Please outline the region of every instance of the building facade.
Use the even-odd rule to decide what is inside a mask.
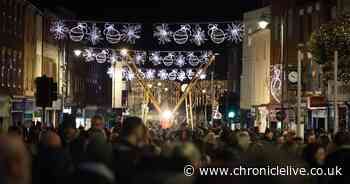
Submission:
[[[44,75],[51,77],[61,86],[60,76],[61,72],[60,66],[62,58],[62,50],[60,44],[52,39],[48,32],[50,24],[49,22],[57,16],[49,12],[44,12],[26,1],[22,0],[0,0],[0,26],[1,24],[0,39],[1,58],[0,67],[0,77],[1,81],[0,90],[1,107],[0,114],[1,126],[3,130],[7,130],[7,126],[18,125],[26,121],[36,120],[41,121],[41,110],[35,104],[35,78]],[[47,123],[56,124],[58,120],[58,112],[61,108],[57,100],[52,108],[48,108],[47,115]]]
[[[241,81],[240,104],[241,109],[259,111],[256,113],[265,113],[270,101],[270,45],[271,33],[270,29],[263,29],[259,28],[258,23],[263,16],[271,14],[271,10],[269,6],[264,8],[245,13],[244,16],[244,22],[247,36],[243,39],[243,58],[242,65],[243,69],[241,77]],[[261,126],[262,130],[260,131],[264,131],[264,127],[266,127],[266,119],[262,118],[262,119],[255,122],[255,126]]]
[[[272,0],[272,8],[270,30],[271,28],[271,62],[272,66],[281,65],[282,77],[280,79],[282,82],[280,101],[273,100],[270,109],[270,119],[277,122],[275,118],[276,113],[282,109],[287,115],[283,125],[291,127],[295,126],[296,118],[297,90],[297,83],[288,77],[297,71],[298,55],[299,48],[304,56],[302,62],[302,114],[301,121],[305,123],[306,128],[325,128],[327,123],[326,111],[325,108],[319,109],[309,109],[307,103],[309,98],[316,96],[326,97],[326,86],[322,80],[322,67],[312,60],[312,55],[307,52],[307,44],[313,31],[317,29],[323,24],[335,18],[337,14],[336,2],[328,0],[287,0],[283,1],[277,0]]]
[[[0,58],[0,66],[0,127],[5,131],[12,122],[13,118],[21,108],[15,102],[23,97],[23,87],[24,43],[24,26],[25,2],[18,0],[1,0],[0,3]]]

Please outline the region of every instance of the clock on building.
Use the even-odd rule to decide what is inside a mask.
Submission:
[[[297,83],[298,81],[298,72],[294,71],[292,71],[288,74],[288,78],[289,82],[293,83]]]

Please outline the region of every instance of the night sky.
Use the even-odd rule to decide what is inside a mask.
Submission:
[[[101,20],[106,21],[124,21],[148,23],[153,22],[157,22],[192,21],[229,21],[241,19],[243,12],[254,9],[261,6],[262,0],[217,0],[213,1],[195,0],[190,1],[188,0],[125,0],[29,0],[39,6],[54,9],[60,6],[64,7],[76,14],[79,19]]]

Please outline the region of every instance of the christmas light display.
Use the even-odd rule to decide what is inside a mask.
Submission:
[[[114,76],[113,67],[109,67],[107,70],[107,73],[110,78],[113,78]],[[124,76],[124,71],[122,72],[123,74],[123,78]]]
[[[242,41],[244,33],[244,27],[243,25],[238,23],[237,24],[231,23],[233,24],[228,24],[227,27],[226,32],[226,36],[227,40],[233,42],[237,43]]]
[[[106,37],[106,39],[109,43],[114,44],[116,44],[120,42],[122,38],[122,34],[116,29],[114,24],[105,23],[107,24],[105,24],[105,28],[103,32],[103,33]]]
[[[208,35],[210,35],[211,40],[216,44],[220,44],[224,42],[226,37],[225,34],[225,32],[221,29],[219,28],[217,24],[209,24],[208,27]]]
[[[182,82],[183,81],[187,78],[186,75],[186,73],[182,70],[181,69],[178,73],[177,79]]]
[[[186,63],[186,59],[184,55],[180,53],[176,56],[176,63],[175,64],[180,67],[183,67]]]
[[[93,24],[86,34],[88,35],[88,40],[94,45],[95,45],[101,41],[102,40],[104,39],[100,36],[102,36],[101,31],[96,25],[97,24]]]
[[[159,71],[158,75],[159,79],[163,80],[167,80],[168,78],[168,74],[166,70],[163,69]]]
[[[70,29],[69,34],[70,39],[75,42],[79,42],[83,40],[87,30],[87,24],[85,23],[78,23],[77,26],[74,27]]]
[[[212,51],[203,51],[199,58],[199,61],[202,63],[207,63],[209,60],[210,55],[212,55]]]
[[[134,59],[135,57],[135,63],[139,65],[140,64],[144,64],[146,59],[145,60],[146,54],[147,53],[140,51],[136,51],[135,55]]]
[[[96,59],[97,63],[103,64],[104,63],[107,61],[108,50],[102,50],[100,53],[96,54]]]
[[[50,32],[54,34],[54,38],[58,40],[61,40],[66,38],[66,33],[68,32],[68,28],[66,26],[63,21],[57,20],[59,21],[56,21],[52,22],[52,24],[50,28]]]
[[[85,39],[90,41],[94,45],[98,44],[100,41],[105,40],[111,44],[117,44],[123,41],[123,42],[131,44],[135,44],[136,40],[140,39],[141,29],[141,24],[120,24],[106,23],[88,22],[80,23],[82,22],[74,23],[71,21],[58,20],[51,23],[50,31],[53,35],[55,39],[60,40],[67,38],[67,34],[72,41],[77,42],[83,41]],[[66,25],[74,25],[70,27]]]
[[[195,74],[195,71],[194,73],[192,69],[187,69],[186,72],[187,77],[191,80]]]
[[[176,80],[178,73],[177,75],[177,71],[178,70],[174,69],[168,74],[168,79],[171,80]]]
[[[202,29],[199,25],[196,25],[194,31],[193,29],[192,34],[193,32],[191,42],[195,43],[198,46],[202,46],[200,45],[204,44],[207,39],[206,38],[205,31],[203,30]]]
[[[169,51],[168,55],[163,58],[163,64],[168,67],[172,65],[174,63],[175,57],[174,53],[170,52]]]
[[[95,60],[95,56],[94,52],[92,48],[88,48],[90,49],[85,49],[82,55],[85,59],[86,62],[89,62]]]
[[[238,23],[229,22],[231,23],[201,23],[186,24],[178,25],[176,24],[171,27],[181,27],[176,30],[171,30],[169,25],[170,24],[155,24],[155,30],[153,36],[158,39],[158,44],[165,44],[170,43],[173,41],[178,44],[182,45],[187,43],[189,41],[197,46],[201,46],[206,43],[208,37],[214,44],[220,44],[226,41],[233,43],[238,43],[242,41],[243,36],[244,32],[244,28],[243,24],[236,22]],[[224,31],[221,27],[226,25],[227,27]]]
[[[124,33],[122,39],[128,43],[135,44],[135,42],[136,40],[141,38],[141,36],[139,35],[141,32],[141,25],[132,25],[128,24],[130,25],[124,25],[122,31]]]
[[[157,72],[153,69],[147,69],[145,75],[145,79],[149,80],[153,80],[155,77],[155,72]]]
[[[173,37],[173,38],[176,43],[181,45],[186,43],[188,40],[190,34],[191,36],[191,29],[190,25],[186,24],[187,25],[181,25],[179,30],[178,28],[178,30],[174,32]]]
[[[149,59],[153,64],[154,65],[156,66],[161,64],[162,60],[162,57],[160,56],[160,52],[155,52],[151,53],[151,55]]]
[[[197,56],[195,56],[193,52],[189,52],[186,58],[187,59],[189,64],[193,66],[197,66],[199,64],[199,60]]]
[[[173,33],[169,30],[169,28],[167,24],[162,24],[157,26],[156,27],[153,36],[157,38],[159,42],[159,44],[163,44],[171,42],[171,38]]]
[[[277,103],[280,103],[281,101],[280,96],[281,98],[282,81],[282,66],[281,64],[277,64],[272,66],[272,70],[271,85],[270,89],[271,93],[272,96]]]

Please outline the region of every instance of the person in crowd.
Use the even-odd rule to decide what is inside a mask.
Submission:
[[[125,183],[130,183],[132,176],[136,169],[136,166],[140,160],[140,156],[141,150],[138,146],[142,143],[145,135],[144,126],[142,119],[135,117],[127,117],[124,121],[122,126],[121,133],[121,140],[114,146],[113,150],[114,154],[114,165],[117,178],[120,182]]]
[[[0,135],[0,184],[30,184],[31,176],[31,164],[28,152],[27,151],[23,142],[19,136],[9,135]]]
[[[74,170],[73,164],[70,156],[68,152],[63,148],[61,140],[57,133],[51,131],[47,131],[42,133],[39,144],[38,149],[38,155],[34,158],[33,165],[33,184],[45,184],[49,183],[54,184],[60,184],[67,180]]]
[[[271,130],[267,128],[264,135],[264,139],[263,143],[270,146],[274,144],[274,134],[272,130],[271,132]]]
[[[96,115],[92,117],[91,120],[91,127],[92,129],[96,129],[103,130],[104,132],[105,124],[103,117],[98,115]]]
[[[330,155],[326,158],[325,167],[328,168],[334,168],[338,167],[342,169],[343,175],[341,176],[331,176],[327,178],[326,183],[331,184],[344,184],[349,182],[350,180],[350,136],[349,132],[341,131],[335,135],[333,145],[334,143],[335,150],[334,152],[329,154]]]

